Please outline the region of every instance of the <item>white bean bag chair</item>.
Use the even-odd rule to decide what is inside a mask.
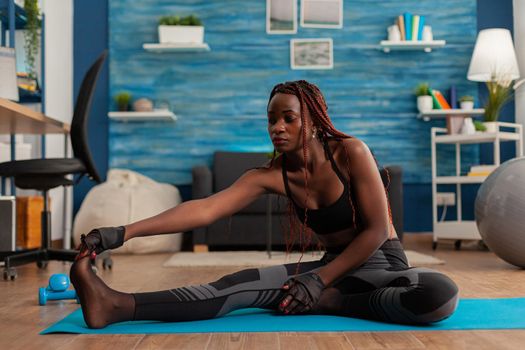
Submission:
[[[181,202],[180,194],[177,188],[169,184],[155,182],[151,179],[136,172],[122,169],[111,169],[108,174],[107,181],[92,188],[85,198],[75,218],[73,228],[75,245],[80,244],[80,237],[82,233],[86,234],[91,230],[98,227],[113,226],[121,226],[153,216],[177,205]],[[111,251],[118,253],[138,253],[171,252],[180,251],[182,240],[182,233],[134,238],[126,242],[123,247]]]

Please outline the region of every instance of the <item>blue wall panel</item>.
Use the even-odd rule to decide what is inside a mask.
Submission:
[[[76,101],[82,80],[87,71],[102,52],[108,48],[108,7],[107,0],[98,0],[86,1],[74,0],[74,7],[74,83],[74,97]],[[102,179],[105,180],[108,167],[108,140],[109,134],[108,130],[107,109],[109,102],[108,93],[108,71],[106,62],[99,76],[93,98],[89,122],[89,142],[94,161]],[[74,188],[74,214],[78,211],[84,198],[95,183],[85,176]]]
[[[435,88],[445,92],[452,85],[456,85],[459,94],[477,95],[477,85],[466,80],[466,73],[476,36],[477,22],[475,0],[419,1],[344,1],[344,28],[339,30],[327,29],[299,28],[296,35],[267,35],[265,31],[265,1],[246,0],[214,1],[183,0],[175,2],[146,0],[138,2],[127,1],[109,1],[110,96],[122,90],[130,91],[135,98],[146,97],[156,101],[168,101],[180,119],[174,124],[157,122],[137,123],[110,122],[110,167],[122,167],[138,171],[159,181],[181,184],[191,183],[191,166],[211,162],[213,151],[220,150],[271,151],[272,147],[266,132],[265,110],[268,95],[274,84],[286,80],[305,79],[316,83],[324,93],[329,105],[329,113],[338,129],[367,141],[380,163],[401,164],[405,171],[405,183],[430,183],[430,126],[445,126],[442,121],[425,123],[416,119],[414,88],[419,82],[428,81]],[[157,54],[143,51],[142,43],[157,42],[157,19],[164,14],[186,14],[196,13],[206,26],[205,40],[211,47],[211,52]],[[377,49],[378,42],[386,37],[386,27],[393,23],[396,16],[405,11],[425,15],[433,30],[435,39],[447,39],[447,47],[428,53],[416,51],[384,53]],[[289,42],[290,38],[332,38],[334,42],[334,70],[296,71],[290,69]],[[477,162],[478,148],[465,152],[466,166]],[[446,150],[439,155],[445,159],[452,155],[452,150]],[[450,161],[444,171],[450,171],[453,165]]]

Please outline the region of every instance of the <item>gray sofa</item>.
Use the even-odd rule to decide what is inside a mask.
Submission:
[[[268,244],[275,246],[285,245],[284,234],[287,229],[288,220],[286,216],[287,198],[275,195],[265,195],[231,217],[219,220],[207,227],[193,230],[193,246],[195,251],[205,251],[209,249],[251,249],[268,248]],[[248,169],[264,165],[268,160],[267,153],[224,152],[220,151],[214,154],[212,169],[206,166],[198,166],[193,168],[192,173],[193,180],[192,189],[192,198],[197,199],[207,197],[228,187]],[[402,169],[398,166],[387,166],[391,179],[389,192],[394,224],[399,236],[402,240],[403,225]],[[386,179],[386,173],[382,169],[381,174],[384,182]]]

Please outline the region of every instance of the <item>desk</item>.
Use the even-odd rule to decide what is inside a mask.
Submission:
[[[11,134],[11,159],[15,158],[14,145],[14,134],[32,134],[36,135],[55,134],[64,134],[65,138],[64,150],[66,158],[68,151],[68,137],[70,130],[70,125],[40,113],[20,104],[4,99],[0,98],[0,134]],[[65,229],[66,214],[67,210],[66,206],[68,193],[64,190],[63,220]],[[42,143],[42,157],[45,157],[45,141],[43,138]],[[16,196],[14,185],[11,181],[11,194]],[[69,242],[70,234],[66,233],[64,238],[64,242]],[[3,178],[2,181],[2,193],[6,192]],[[69,248],[68,243],[66,243],[66,247]]]
[[[0,98],[0,134],[37,134],[41,135],[46,134],[68,134],[70,130],[70,125],[50,117],[19,104],[5,99]]]

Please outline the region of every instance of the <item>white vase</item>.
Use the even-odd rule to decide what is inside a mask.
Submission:
[[[475,126],[471,117],[465,117],[463,121],[463,125],[461,130],[461,134],[470,135],[475,134],[476,130],[475,131]]]
[[[391,41],[396,42],[401,40],[401,34],[398,26],[396,25],[392,25],[388,27],[388,40]]]
[[[433,105],[433,101],[431,96],[425,95],[421,96],[417,96],[417,107],[419,112],[422,113],[432,110]]]
[[[202,44],[204,37],[204,26],[195,26],[173,25],[158,25],[159,41],[161,43],[166,43],[189,44]]]
[[[483,124],[486,128],[486,132],[495,133],[498,131],[498,122],[483,122]]]
[[[432,27],[427,25],[423,27],[422,37],[422,41],[432,41],[433,39]]]
[[[461,101],[460,104],[460,108],[464,110],[472,110],[474,106],[474,102],[472,101]]]

